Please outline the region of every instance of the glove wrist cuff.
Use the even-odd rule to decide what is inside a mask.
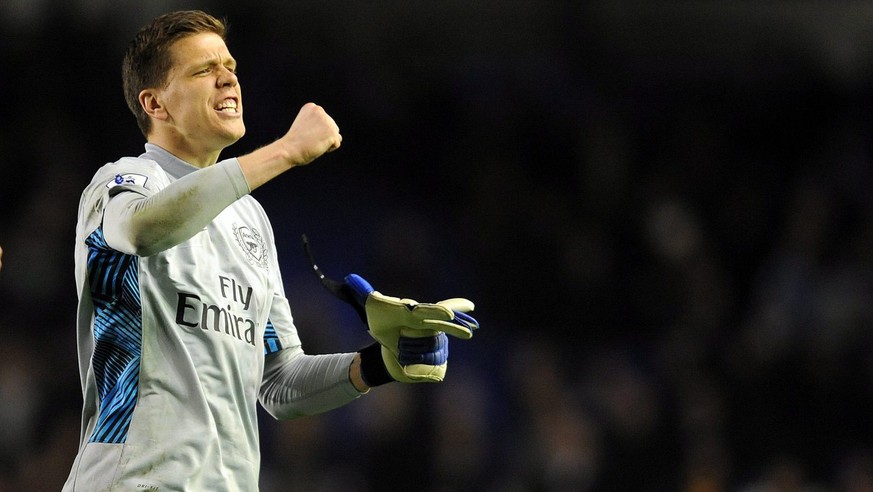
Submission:
[[[386,368],[382,356],[380,343],[374,343],[359,351],[361,358],[361,375],[364,381],[368,386],[373,387],[395,381]]]

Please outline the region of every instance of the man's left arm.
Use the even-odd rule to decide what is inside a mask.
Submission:
[[[321,413],[340,407],[360,397],[362,393],[352,384],[350,370],[359,354],[347,353],[310,355],[304,353],[300,345],[283,349],[266,356],[264,374],[260,388],[259,399],[263,407],[276,419],[283,420]]]
[[[474,307],[472,302],[463,298],[454,298],[434,303],[422,303],[409,299],[386,296],[373,289],[367,281],[355,274],[348,275],[343,282],[336,282],[324,276],[310,255],[314,270],[328,289],[354,307],[366,325],[375,342],[356,353],[313,355],[305,354],[293,323],[287,299],[276,293],[270,318],[280,322],[267,328],[270,339],[265,339],[266,361],[259,397],[266,410],[279,420],[324,412],[351,402],[374,386],[396,381],[408,383],[440,382],[445,378],[448,355],[448,335],[462,339],[469,339],[480,325],[469,313]],[[280,335],[290,328],[285,336]]]
[[[283,282],[280,273],[274,288],[268,321],[264,336],[264,348],[265,354],[264,371],[259,391],[259,399],[263,407],[277,419],[288,419],[321,413],[346,404],[359,397],[361,393],[352,383],[351,369],[357,353],[344,353],[317,355],[305,354],[294,322],[289,302],[284,294]]]

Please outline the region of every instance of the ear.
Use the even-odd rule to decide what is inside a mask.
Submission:
[[[153,118],[160,120],[165,120],[169,117],[167,111],[161,100],[159,91],[152,89],[145,89],[139,93],[139,102],[146,114]]]

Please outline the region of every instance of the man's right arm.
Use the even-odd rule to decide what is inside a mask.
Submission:
[[[224,161],[186,176],[154,195],[146,197],[137,193],[123,192],[113,197],[107,204],[103,219],[105,237],[110,247],[119,251],[140,256],[148,256],[172,247],[190,238],[211,222],[221,211],[236,200],[291,168],[308,164],[320,156],[339,147],[342,139],[336,123],[320,106],[310,102],[302,107],[287,133],[281,138],[247,155]]]
[[[205,227],[226,207],[250,192],[236,159],[229,159],[212,166],[187,175],[149,196],[130,188],[115,187],[110,190],[110,198],[103,213],[102,222],[105,238],[109,246],[118,251],[139,256],[149,256],[179,244],[191,238]]]
[[[338,126],[323,108],[313,103],[308,103],[302,107],[287,133],[282,137],[270,144],[260,148],[251,153],[237,158],[251,190],[255,189],[288,170],[294,167],[308,164],[325,153],[333,151],[340,147],[342,139]]]

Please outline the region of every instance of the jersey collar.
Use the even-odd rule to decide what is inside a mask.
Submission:
[[[146,143],[145,148],[146,152],[139,157],[151,160],[157,163],[163,168],[165,172],[178,179],[197,170],[198,168],[187,163],[156,144]]]

